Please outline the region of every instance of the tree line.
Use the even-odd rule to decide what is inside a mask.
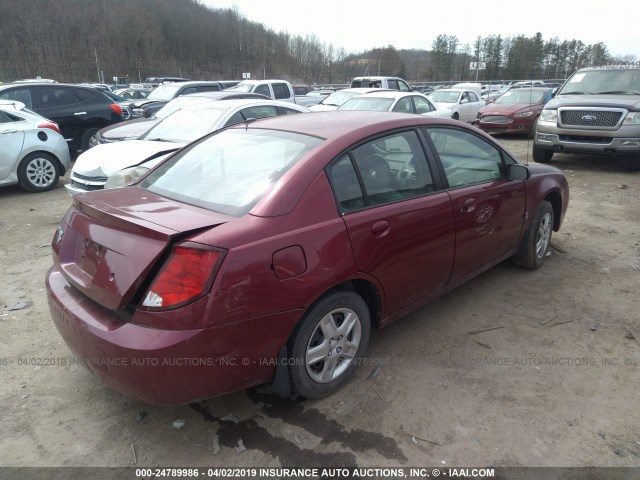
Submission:
[[[438,35],[429,50],[398,50],[392,45],[350,54],[344,48],[322,43],[314,33],[303,36],[274,31],[259,23],[249,20],[237,9],[217,9],[204,5],[197,0],[1,0],[0,5],[0,82],[39,76],[63,82],[110,81],[115,76],[128,76],[133,83],[149,76],[171,75],[195,79],[241,79],[246,72],[253,78],[285,78],[293,82],[328,84],[347,83],[353,76],[378,74],[400,76],[410,81],[460,81],[478,79],[564,78],[574,70],[583,66],[613,61],[604,44],[585,45],[579,40],[543,39],[539,33],[530,38],[521,36],[503,38],[499,35],[478,38],[473,45],[461,45],[456,36]],[[473,71],[468,67],[471,61],[486,61],[487,70]]]

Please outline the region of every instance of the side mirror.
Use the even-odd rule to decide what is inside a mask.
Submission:
[[[530,174],[529,170],[526,166],[519,164],[509,164],[507,167],[507,175],[510,180],[525,180],[529,178]]]

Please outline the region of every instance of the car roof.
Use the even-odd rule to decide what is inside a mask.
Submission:
[[[410,92],[406,92],[394,90],[386,90],[380,91],[377,89],[379,91],[373,91],[362,95],[367,97],[384,98],[392,98],[396,99],[408,96],[417,96],[426,98],[427,97],[419,92],[412,91]]]
[[[252,123],[231,126],[224,130],[241,129],[254,129],[287,131],[312,136],[326,140],[307,153],[304,158],[290,169],[281,179],[285,183],[292,175],[305,180],[287,183],[287,189],[274,189],[272,194],[262,199],[251,211],[251,215],[264,216],[275,216],[283,214],[291,210],[308,189],[313,181],[330,160],[337,157],[360,140],[366,139],[387,131],[424,125],[448,125],[461,127],[459,121],[393,112],[359,111],[329,111],[311,113],[307,115],[286,115],[264,118]]]
[[[216,91],[194,92],[183,96],[186,97],[199,97],[216,98],[228,96],[245,95],[252,99],[267,99],[271,98],[261,94],[246,92],[247,93],[240,92],[233,90],[221,90],[220,91]]]
[[[220,83],[217,81],[180,81],[176,82],[172,82],[164,83],[158,86],[193,86],[206,85],[210,85],[214,84],[217,85]]]
[[[356,87],[352,88],[347,88],[335,91],[338,92],[352,92],[364,94],[372,92],[387,92],[391,91],[392,92],[397,90],[386,89],[384,88],[366,87]]]

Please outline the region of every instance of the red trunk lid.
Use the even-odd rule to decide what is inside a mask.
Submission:
[[[101,191],[76,196],[61,225],[61,229],[53,239],[54,261],[72,284],[91,299],[112,310],[122,308],[130,302],[162,255],[175,238],[183,238],[190,233],[225,223],[232,217],[165,198],[136,187],[118,189]]]

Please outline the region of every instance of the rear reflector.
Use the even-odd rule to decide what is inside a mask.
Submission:
[[[144,310],[163,310],[175,308],[186,304],[200,297],[208,292],[218,267],[225,253],[221,250],[192,243],[186,242],[185,243],[173,246],[170,256],[153,281],[143,301],[142,306]]]
[[[117,104],[114,103],[109,106],[119,115],[122,115],[123,113],[123,111],[121,107]]]
[[[59,134],[61,134],[61,132],[58,125],[54,122],[48,122],[44,123],[37,124],[37,128],[48,129],[49,129],[53,130]]]

